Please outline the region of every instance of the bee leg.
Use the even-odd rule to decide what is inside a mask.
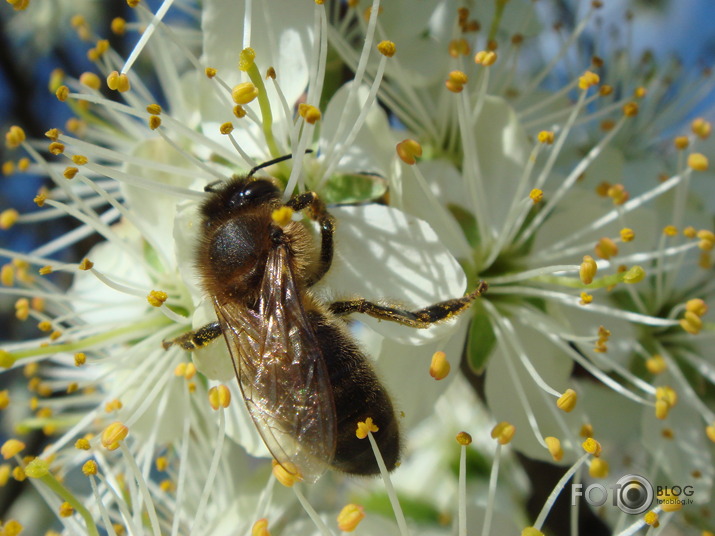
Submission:
[[[285,205],[296,211],[300,211],[306,208],[310,207],[309,216],[313,221],[317,221],[321,229],[321,251],[318,266],[314,273],[307,280],[307,286],[311,286],[318,282],[325,274],[329,269],[332,263],[334,248],[333,241],[333,237],[335,226],[334,218],[327,210],[325,205],[315,192],[308,191],[291,198]]]
[[[188,351],[192,351],[206,346],[222,334],[222,329],[218,321],[203,326],[195,330],[187,332],[173,339],[163,341],[162,345],[166,350],[173,345],[177,345]]]
[[[361,298],[351,300],[335,302],[328,307],[331,312],[339,316],[355,313],[363,313],[378,319],[391,321],[415,328],[426,328],[434,323],[446,320],[465,311],[471,305],[472,301],[483,294],[487,288],[487,284],[481,280],[474,291],[460,298],[456,298],[434,304],[422,309],[412,311],[376,304]]]

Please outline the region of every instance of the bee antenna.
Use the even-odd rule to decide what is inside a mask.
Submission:
[[[247,174],[246,178],[250,178],[258,171],[264,168],[272,165],[292,158],[292,154],[288,154],[268,161],[261,164],[251,169],[249,173]],[[306,149],[305,154],[313,153],[313,149]]]

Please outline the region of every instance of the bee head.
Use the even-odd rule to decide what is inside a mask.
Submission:
[[[261,205],[272,204],[280,200],[280,191],[274,183],[266,179],[254,179],[246,177],[234,177],[228,181],[218,184],[214,183],[207,185],[205,189],[209,194],[201,209],[201,213],[205,221],[209,222],[235,216],[249,209],[260,207]]]

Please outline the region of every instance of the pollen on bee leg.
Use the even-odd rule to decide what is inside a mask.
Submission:
[[[379,427],[375,425],[372,418],[368,416],[363,423],[363,421],[357,423],[356,437],[359,439],[365,439],[368,435],[368,433],[374,433],[379,431]]]
[[[430,376],[436,380],[441,380],[447,377],[451,369],[451,366],[449,362],[446,358],[446,353],[442,351],[438,351],[433,354],[429,372]]]
[[[279,208],[274,210],[271,215],[272,221],[281,227],[284,227],[290,223],[292,219],[294,212],[289,206],[283,206]]]
[[[342,532],[353,532],[365,517],[364,507],[352,503],[343,507],[337,517],[338,527]]]
[[[285,462],[284,464],[280,464],[276,459],[272,460],[273,467],[272,471],[274,476],[280,483],[286,487],[291,487],[296,483],[302,480],[302,477],[296,466],[290,462]]]

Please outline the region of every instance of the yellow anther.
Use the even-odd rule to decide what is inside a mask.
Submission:
[[[666,419],[668,415],[671,408],[671,405],[665,400],[657,400],[655,403],[655,415],[657,419],[661,420]]]
[[[51,71],[48,83],[48,88],[50,92],[54,92],[61,84],[65,76],[64,70],[57,68]]]
[[[395,43],[390,41],[385,40],[378,43],[377,48],[380,53],[384,56],[389,57],[387,58],[393,57],[396,52],[396,48]]]
[[[630,197],[628,192],[622,184],[611,185],[608,189],[607,194],[613,201],[614,205],[621,205],[628,201],[629,197]]]
[[[111,424],[104,429],[101,436],[101,442],[103,446],[109,450],[115,450],[120,447],[119,443],[127,437],[129,429],[122,423],[117,421]]]
[[[7,389],[0,391],[0,410],[4,410],[8,407],[11,400],[9,394],[9,392]]]
[[[612,185],[608,182],[604,181],[600,183],[599,184],[595,189],[596,194],[602,197],[606,197],[608,196],[608,192]]]
[[[161,115],[162,111],[162,107],[158,104],[154,103],[146,106],[146,110],[148,114],[155,115]]]
[[[43,321],[39,322],[37,326],[40,331],[44,332],[48,332],[52,330],[52,325],[50,321],[44,320],[46,321]]]
[[[708,158],[704,155],[700,153],[692,153],[688,156],[687,163],[688,167],[696,171],[707,171],[709,166]]]
[[[281,227],[285,227],[287,225],[291,222],[294,212],[290,207],[284,205],[284,206],[274,210],[271,215],[271,217],[274,223]]]
[[[563,457],[563,451],[560,440],[558,438],[551,436],[544,438],[547,448],[552,457],[554,461],[560,461]]]
[[[620,231],[620,236],[622,241],[627,243],[633,241],[635,237],[635,234],[632,228],[622,228]]]
[[[8,148],[17,148],[21,143],[25,141],[26,137],[24,130],[18,126],[11,126],[5,135],[5,143]]]
[[[116,71],[114,71],[108,75],[106,81],[109,89],[114,90],[121,92],[125,92],[129,91],[131,87],[130,82],[128,76],[124,73],[121,74]]]
[[[94,265],[95,264],[88,259],[89,258],[84,258],[78,266],[78,269],[82,271],[87,271],[92,269]]]
[[[670,428],[664,428],[661,432],[662,437],[666,439],[673,439],[675,436],[675,432]]]
[[[652,526],[657,528],[659,525],[659,518],[658,514],[654,511],[650,511],[646,513],[644,517],[644,521],[647,525]]]
[[[667,368],[667,363],[663,356],[658,354],[656,354],[646,359],[645,364],[647,369],[650,373],[655,375],[663,373]]]
[[[4,487],[8,483],[11,473],[11,464],[0,464],[0,487]]]
[[[60,505],[59,510],[59,516],[62,517],[70,517],[75,514],[74,513],[74,509],[72,505],[68,502],[64,502]]]
[[[21,451],[25,449],[26,445],[22,442],[16,439],[8,439],[0,448],[0,453],[6,461],[9,459],[20,453]]]
[[[94,90],[100,90],[102,82],[98,75],[92,72],[85,72],[80,75],[79,79],[80,83]]]
[[[604,460],[600,458],[592,458],[590,464],[589,469],[589,473],[591,477],[596,478],[606,478],[609,473],[609,464]]]
[[[168,294],[163,291],[153,290],[147,295],[147,300],[150,305],[154,307],[160,307],[166,302],[168,298]]]
[[[72,155],[71,160],[77,165],[86,165],[89,161],[87,157],[83,155]]]
[[[687,149],[690,143],[689,138],[686,136],[679,136],[674,139],[674,145],[677,150],[682,150]]]
[[[75,441],[74,446],[76,449],[81,450],[89,450],[91,447],[89,440],[86,438],[80,438]]]
[[[297,482],[301,481],[302,477],[297,467],[292,462],[286,462],[282,464],[278,463],[276,460],[272,460],[273,468],[272,472],[275,478],[283,485],[287,487],[292,487]]]
[[[538,133],[537,138],[538,141],[543,144],[553,144],[555,137],[555,132],[543,130]]]
[[[156,115],[151,115],[148,121],[148,125],[151,130],[155,130],[160,127],[162,122],[161,117],[160,117]]]
[[[70,92],[69,88],[65,85],[60,85],[55,92],[56,97],[60,102],[64,102],[68,99]]]
[[[115,17],[110,24],[110,28],[112,32],[116,35],[123,35],[126,30],[126,20],[120,17]]]
[[[66,121],[65,126],[68,131],[75,134],[82,135],[86,130],[87,126],[86,122],[75,117],[71,117]]]
[[[527,527],[522,530],[521,535],[522,536],[545,536],[543,532],[539,530],[534,527]]]
[[[707,314],[708,310],[708,307],[704,300],[699,298],[695,298],[687,301],[685,307],[686,311],[692,312],[701,317]]]
[[[707,139],[710,135],[712,131],[712,124],[708,121],[703,118],[697,118],[692,121],[691,125],[691,129],[693,133],[697,136],[702,139]]]
[[[578,397],[576,392],[572,389],[567,389],[559,398],[556,404],[558,408],[567,413],[572,411],[575,407]]]
[[[19,213],[15,208],[10,208],[5,210],[0,213],[0,229],[5,230],[9,229],[18,221],[19,217]]]
[[[462,431],[457,434],[455,440],[456,438],[457,443],[461,445],[462,446],[467,446],[471,444],[472,442],[472,437],[469,433]]]
[[[97,57],[101,57],[103,55],[109,50],[110,46],[110,45],[109,41],[105,39],[102,39],[97,41],[95,47],[94,51],[95,51]]]
[[[543,200],[543,191],[540,189],[532,189],[529,195],[530,198],[535,205]]]
[[[584,291],[583,290],[580,294],[580,299],[579,304],[582,305],[587,305],[593,302],[593,295],[590,294]]]
[[[464,88],[468,81],[467,75],[463,71],[455,70],[449,73],[445,85],[449,91],[456,93],[461,92]]]
[[[205,70],[205,75],[210,79],[214,78],[217,74],[217,70],[215,68],[211,67],[207,67]]]
[[[67,166],[63,172],[63,175],[66,179],[71,180],[78,174],[79,170],[77,167],[71,166]]]
[[[15,170],[15,163],[9,160],[4,162],[0,168],[0,172],[1,171],[3,175],[8,176],[13,174]]]
[[[642,98],[646,96],[647,92],[646,88],[645,88],[641,86],[636,88],[633,93],[634,98]]]
[[[608,260],[618,254],[618,248],[615,242],[611,239],[607,237],[602,237],[597,244],[594,249],[596,255],[600,258]]]
[[[668,225],[663,228],[663,234],[670,237],[677,236],[678,232],[678,230],[676,226],[672,225]]]
[[[675,494],[672,489],[662,489],[657,495],[657,499],[661,507],[664,512],[673,512],[678,511],[682,509],[683,505],[679,496]]]
[[[668,386],[658,386],[656,389],[656,400],[664,400],[669,403],[671,407],[676,406],[678,399],[677,392]]]
[[[52,416],[52,412],[51,408],[45,407],[44,408],[40,408],[36,413],[36,417],[41,419],[45,419],[50,417]]]
[[[379,431],[379,427],[374,423],[372,418],[368,417],[364,422],[362,421],[357,423],[356,436],[359,439],[365,439],[368,435],[368,433],[375,433]]]
[[[699,333],[701,331],[703,324],[701,317],[698,315],[689,311],[686,311],[683,318],[678,321],[682,329],[689,333],[694,335]]]
[[[120,410],[123,406],[122,402],[118,399],[113,399],[105,404],[105,412],[107,413],[111,413]]]
[[[231,395],[230,390],[224,384],[210,388],[208,393],[209,401],[212,409],[217,410],[220,408],[227,408],[230,403],[231,399]]]
[[[645,278],[646,274],[645,270],[640,266],[633,266],[624,273],[623,277],[623,281],[627,284],[633,284],[641,282]]]
[[[232,98],[234,103],[243,105],[251,102],[258,96],[259,92],[258,88],[252,82],[244,82],[235,86],[232,91]]]
[[[182,362],[178,364],[177,365],[174,370],[174,376],[177,377],[182,377],[185,375],[187,362]]]
[[[344,507],[343,508],[337,517],[338,527],[342,532],[353,532],[365,516],[363,507],[355,504],[349,504]]]
[[[15,267],[11,264],[4,264],[0,269],[0,283],[4,286],[10,287],[14,285],[15,275]],[[5,229],[4,227],[0,227],[0,228]]]
[[[58,155],[63,153],[65,149],[65,145],[63,143],[59,142],[51,142],[48,147],[49,152],[54,155]]]
[[[227,135],[231,133],[234,129],[234,127],[233,123],[229,122],[224,122],[226,123],[221,124],[219,128],[219,132],[223,135]]]
[[[613,92],[613,87],[610,85],[605,84],[599,88],[599,95],[602,96],[608,96],[612,94]]]
[[[475,63],[487,67],[493,65],[497,59],[497,53],[492,50],[483,50],[476,53],[474,59]]]
[[[301,117],[303,117],[306,122],[310,124],[314,124],[321,119],[321,114],[320,110],[316,107],[312,105],[304,103],[300,103],[298,107],[298,112]]]
[[[196,392],[197,387],[195,382],[188,382],[187,384],[187,388],[190,394],[191,392],[192,394]]]
[[[582,444],[582,448],[588,453],[596,457],[599,457],[601,452],[602,448],[599,442],[592,437],[588,437]]]
[[[22,524],[16,520],[11,519],[4,524],[2,528],[2,532],[3,536],[18,536],[23,532],[24,528]],[[18,1],[24,6],[19,9],[25,9],[29,4],[29,0],[20,0]],[[53,536],[46,533],[45,536]]]
[[[446,358],[446,353],[442,351],[438,351],[433,354],[429,371],[430,376],[436,380],[441,380],[447,377],[451,369],[451,366],[449,362]]]
[[[416,162],[416,158],[422,157],[422,147],[420,143],[413,139],[406,139],[396,144],[396,151],[399,158],[408,165],[414,165]]]
[[[156,458],[155,465],[157,470],[162,472],[167,470],[169,466],[169,461],[167,457],[163,456]]]
[[[87,359],[86,354],[82,352],[79,352],[74,354],[74,363],[77,367],[81,366],[85,364]]]
[[[600,77],[595,73],[591,71],[585,71],[583,75],[579,79],[578,85],[580,89],[585,90],[596,85],[600,82]]]
[[[516,430],[515,426],[506,421],[502,421],[493,427],[491,433],[491,437],[497,440],[500,444],[505,445],[509,443],[512,439],[514,435]]]
[[[704,229],[700,230],[696,232],[696,237],[702,241],[708,242],[712,244],[713,243],[715,242],[715,234],[711,231]]]
[[[597,272],[597,265],[594,259],[591,256],[587,255],[583,257],[583,259],[579,271],[579,275],[580,279],[583,284],[587,285],[591,284]]]
[[[12,475],[15,480],[19,482],[21,482],[25,480],[26,479],[26,475],[23,468],[19,466],[16,466],[12,471]]]
[[[197,370],[196,365],[192,362],[190,362],[186,364],[185,370],[183,375],[186,380],[190,380],[194,378],[197,372]]]
[[[256,54],[253,48],[247,47],[240,52],[239,59],[239,64],[238,66],[240,70],[246,72],[254,65],[255,61]]]
[[[258,520],[254,523],[252,527],[251,536],[271,536],[271,535],[268,529],[268,520],[265,518],[263,518]]]
[[[715,423],[712,424],[706,427],[705,431],[708,438],[711,442],[715,443]]]
[[[470,55],[471,49],[467,40],[462,38],[454,39],[449,43],[448,48],[448,52],[451,57],[456,58],[461,55],[465,56]]]
[[[713,267],[712,260],[708,251],[703,251],[699,256],[698,263],[698,267],[704,270],[708,270]]]
[[[98,466],[95,460],[89,460],[82,465],[82,471],[85,476],[96,475],[98,472]]]
[[[275,70],[274,67],[269,67],[266,72],[265,78],[268,80],[269,79],[275,80],[277,75]]]
[[[233,113],[238,119],[245,117],[247,113],[245,109],[240,105],[236,104],[233,108]]]
[[[623,107],[623,112],[626,117],[634,117],[638,115],[639,109],[639,105],[635,102],[627,102]]]

